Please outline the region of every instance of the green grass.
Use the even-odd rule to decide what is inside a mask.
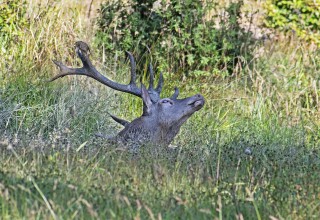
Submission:
[[[29,5],[30,14],[42,13],[41,19],[31,19],[32,27],[12,49],[1,55],[4,62],[0,62],[0,219],[300,219],[320,219],[320,179],[319,78],[319,51],[297,40],[285,38],[277,42],[267,41],[260,56],[255,58],[249,66],[236,76],[223,78],[216,76],[186,78],[180,75],[165,74],[164,96],[171,95],[175,86],[179,86],[182,98],[199,92],[206,97],[206,105],[185,123],[173,144],[179,147],[174,154],[163,153],[156,157],[145,149],[138,158],[125,152],[119,151],[102,140],[95,138],[93,134],[99,132],[114,136],[121,128],[107,116],[107,111],[130,121],[141,114],[141,101],[134,97],[105,88],[91,79],[74,77],[60,79],[52,83],[46,83],[48,79],[57,72],[51,59],[60,59],[72,66],[79,64],[72,50],[72,43],[81,36],[93,42],[92,30],[85,32],[91,24],[78,22],[86,13],[86,5],[69,5],[63,0],[56,3],[54,8],[48,11],[34,3]],[[93,45],[93,60],[101,71],[118,82],[128,82],[128,66],[123,55],[119,57],[100,57],[99,50]],[[102,59],[110,60],[106,67],[102,63]],[[44,24],[51,26],[48,30]]]
[[[57,216],[63,219],[78,218],[85,219],[98,217],[103,219],[108,218],[133,218],[137,215],[144,219],[152,214],[157,218],[158,214],[164,219],[180,218],[205,219],[222,216],[228,219],[240,214],[246,219],[266,219],[270,216],[281,217],[288,219],[317,219],[319,211],[319,174],[320,168],[319,149],[309,149],[302,143],[303,135],[286,131],[286,138],[275,138],[271,141],[252,137],[246,139],[236,139],[223,145],[220,140],[212,140],[205,145],[199,146],[195,143],[181,149],[175,158],[165,155],[155,158],[146,153],[141,155],[139,159],[133,159],[131,155],[111,149],[107,146],[88,144],[78,151],[73,148],[60,151],[47,147],[47,149],[24,147],[12,150],[1,149],[1,212],[3,218],[52,218],[51,210]],[[250,146],[253,155],[246,155],[244,150]]]

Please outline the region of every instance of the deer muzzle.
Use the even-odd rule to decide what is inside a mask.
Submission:
[[[188,101],[188,105],[191,105],[194,109],[195,107],[197,111],[198,110],[202,108],[205,102],[205,100],[203,96],[199,94],[196,95],[191,97],[189,103]]]

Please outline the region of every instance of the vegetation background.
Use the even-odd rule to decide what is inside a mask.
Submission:
[[[250,0],[236,1],[177,1],[126,0],[120,1],[84,0],[1,0],[0,8],[0,219],[226,219],[319,219],[320,207],[320,126],[319,80],[320,76],[319,27],[320,2],[304,0],[287,1],[271,0],[264,2]],[[207,100],[204,108],[193,116],[184,126],[174,142],[179,148],[178,155],[174,158],[164,155],[156,158],[146,152],[141,155],[141,159],[135,161],[126,153],[117,151],[103,141],[95,138],[94,133],[115,134],[120,128],[107,117],[107,111],[130,120],[142,114],[140,100],[104,87],[90,79],[78,77],[69,77],[53,83],[46,81],[58,72],[51,60],[57,59],[71,66],[80,65],[72,47],[77,39],[90,43],[92,53],[91,57],[98,69],[114,80],[125,83],[128,79],[128,62],[124,55],[124,50],[131,50],[137,59],[141,79],[145,81],[147,63],[152,62],[158,71],[163,71],[165,78],[164,96],[172,93],[175,86],[180,87],[182,97],[201,92]]]

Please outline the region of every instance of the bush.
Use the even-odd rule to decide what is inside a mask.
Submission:
[[[274,28],[279,29],[286,32],[290,31],[294,31],[300,38],[313,42],[320,45],[320,11],[319,9],[320,5],[319,1],[301,0],[290,1],[284,0],[268,0],[266,4],[267,14],[265,21],[266,26]]]
[[[173,72],[182,72],[201,75],[226,70],[223,72],[232,72],[234,65],[240,61],[239,56],[245,56],[245,60],[251,58],[250,49],[248,54],[244,54],[242,49],[247,49],[253,42],[250,33],[241,28],[238,22],[240,15],[240,11],[243,1],[231,4],[225,10],[225,16],[221,17],[213,13],[219,2],[220,1],[211,1],[205,2],[198,0],[187,0],[183,1],[175,0],[170,1],[138,0],[132,0],[130,1],[108,1],[102,4],[98,21],[98,30],[96,35],[96,39],[99,46],[103,47],[107,53],[113,53],[125,50],[133,51],[137,54],[145,54],[150,49],[152,56],[156,59],[158,68],[164,71]],[[214,24],[219,20],[219,28]],[[145,64],[143,57],[141,66]]]

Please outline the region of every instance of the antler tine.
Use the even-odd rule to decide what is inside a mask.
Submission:
[[[84,75],[89,76],[86,72],[84,68],[69,68],[61,63],[61,62],[54,60],[52,60],[58,67],[60,71],[60,73],[49,80],[47,81],[50,82],[57,80],[55,79],[61,78],[68,75]]]
[[[160,72],[159,80],[156,90],[159,95],[160,95],[161,91],[162,91],[163,83],[164,81],[162,72]]]
[[[149,67],[149,72],[150,76],[149,83],[149,90],[154,89],[154,73],[152,64],[150,63],[148,67]]]
[[[51,82],[59,78],[69,75],[84,75],[90,77],[111,88],[120,91],[132,94],[136,96],[141,97],[141,89],[138,88],[134,82],[136,77],[135,70],[135,64],[133,56],[129,53],[128,53],[131,65],[131,80],[129,84],[128,85],[117,83],[109,79],[100,73],[92,64],[89,58],[86,54],[87,53],[82,53],[82,52],[81,48],[76,48],[76,51],[83,64],[83,68],[70,68],[58,61],[53,61],[59,68],[60,69],[60,73],[51,79],[50,82]]]
[[[130,85],[135,85],[136,77],[136,64],[133,56],[130,52],[126,51],[127,56],[128,55],[130,62],[131,70],[131,74]]]
[[[179,94],[179,90],[176,86],[174,90],[175,90],[175,91],[173,95],[172,94],[171,99],[177,99],[177,98]]]
[[[130,122],[127,121],[123,119],[117,117],[109,113],[108,113],[111,118],[118,123],[124,126],[124,127],[130,123]]]

